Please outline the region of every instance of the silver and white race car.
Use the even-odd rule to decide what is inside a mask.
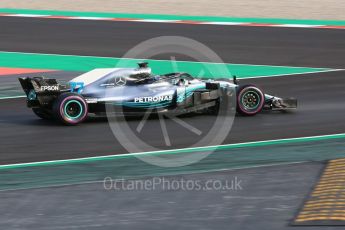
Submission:
[[[163,75],[153,75],[147,63],[139,63],[139,68],[110,68],[96,69],[76,77],[66,84],[59,83],[56,79],[50,79],[42,77],[26,78],[18,78],[27,96],[27,106],[39,117],[45,119],[55,119],[67,125],[75,125],[85,120],[89,115],[104,116],[109,105],[113,108],[112,112],[117,113],[119,108],[123,114],[143,114],[149,110],[158,113],[178,113],[209,112],[218,114],[222,106],[234,106],[239,114],[250,116],[256,115],[263,110],[284,110],[297,108],[297,99],[284,99],[266,94],[260,89],[254,85],[240,85],[234,76],[233,81],[227,80],[205,80],[197,79],[186,73],[171,73]],[[234,101],[236,105],[230,104]]]

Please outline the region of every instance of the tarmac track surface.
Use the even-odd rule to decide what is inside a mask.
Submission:
[[[341,30],[327,30],[292,28],[243,28],[227,26],[203,26],[145,23],[115,22],[99,22],[75,20],[37,19],[0,17],[0,26],[2,30],[0,37],[0,50],[5,51],[48,53],[121,57],[128,49],[142,41],[156,36],[169,35],[178,35],[197,39],[213,49],[227,62],[238,63],[343,68],[345,57],[345,32]],[[242,83],[253,83],[264,89],[265,92],[283,97],[295,97],[299,99],[299,110],[289,113],[264,113],[254,117],[236,117],[233,128],[223,143],[231,143],[340,133],[344,132],[343,114],[345,109],[343,102],[344,93],[343,86],[345,84],[344,71],[261,79],[243,80]],[[0,120],[2,145],[0,158],[1,164],[61,159],[123,153],[127,152],[114,137],[107,122],[103,120],[93,120],[76,127],[65,127],[37,119],[25,105],[25,99],[11,99],[0,101]],[[198,138],[167,121],[167,125],[172,131],[172,148],[187,147]],[[162,138],[162,133],[157,128],[160,121],[153,119],[148,122],[143,134],[153,146],[166,147]],[[201,124],[200,129],[206,131],[213,118],[209,116],[194,116],[184,118],[186,122]],[[129,123],[137,124],[137,120],[130,120]],[[165,58],[170,58],[168,53]]]
[[[241,82],[250,82],[256,84],[267,92],[278,94],[283,97],[294,96],[299,99],[299,110],[285,113],[277,112],[264,112],[254,117],[236,117],[231,131],[227,136],[223,144],[297,137],[332,134],[344,132],[345,128],[343,117],[345,106],[342,106],[344,94],[343,85],[345,84],[344,71],[336,72],[291,76],[278,78],[245,80]],[[24,98],[0,100],[0,124],[1,130],[0,137],[2,144],[0,159],[2,164],[74,158],[81,157],[118,154],[127,152],[116,139],[111,131],[108,122],[104,119],[92,119],[76,127],[61,126],[51,122],[41,120],[34,115],[30,109],[26,108]],[[172,142],[172,148],[179,148],[188,147],[197,141],[199,137],[170,120],[165,119]],[[145,124],[141,137],[157,148],[166,148],[158,119],[152,118]],[[186,122],[206,133],[214,121],[214,117],[207,115],[196,115],[181,118]],[[127,119],[128,124],[135,130],[141,119]]]
[[[168,185],[156,184],[155,189],[149,190],[140,189],[134,190],[127,190],[130,183],[118,184],[118,189],[105,190],[102,183],[93,183],[89,184],[0,192],[0,210],[4,213],[0,217],[0,226],[4,229],[87,229],[148,229],[152,230],[169,229],[241,229],[249,230],[258,229],[280,229],[284,230],[293,229],[305,229],[305,227],[288,226],[302,203],[304,197],[312,187],[324,165],[318,162],[310,163],[239,170],[165,177],[159,179],[174,183],[182,181],[198,181],[197,183],[204,186],[208,180],[219,181],[224,185],[228,182],[228,190],[212,190],[206,191],[188,188],[184,190],[177,186],[168,189]],[[231,182],[237,179],[240,183],[240,187],[231,186]],[[312,229],[321,230],[326,227],[313,227]],[[148,181],[158,180],[154,178],[144,178]],[[339,226],[332,227],[326,229],[339,229]]]
[[[148,39],[160,36],[183,36],[194,39],[206,45],[216,52],[226,63],[277,65],[338,68],[344,68],[345,50],[345,30],[331,30],[296,28],[241,27],[231,26],[199,25],[166,24],[158,23],[108,22],[94,21],[24,18],[0,17],[0,51],[11,51],[41,53],[51,53],[81,55],[120,57],[136,45]],[[169,53],[156,58],[170,58]],[[174,54],[178,61],[180,56]]]
[[[302,164],[249,169],[182,176],[183,178],[195,180],[218,179],[225,181],[237,177],[243,181],[243,191],[212,191],[208,192],[162,191],[105,191],[101,184],[92,184],[1,192],[1,205],[4,209],[0,225],[7,228],[30,229],[58,229],[72,227],[76,229],[115,229],[161,229],[162,225],[169,229],[183,228],[194,229],[216,228],[221,229],[289,229],[289,224],[305,196],[312,187],[323,165],[319,162]],[[24,52],[39,52],[84,55],[113,56],[120,57],[131,47],[146,39],[163,35],[181,35],[197,39],[214,49],[226,62],[274,65],[344,68],[345,53],[344,48],[344,31],[274,28],[248,28],[212,26],[169,25],[149,23],[128,23],[25,19],[0,17],[0,50]],[[299,110],[289,113],[264,113],[254,117],[236,117],[233,128],[223,143],[230,143],[338,133],[343,133],[345,129],[343,118],[345,107],[343,102],[344,94],[344,71],[261,79],[243,80],[242,83],[255,83],[269,93],[285,97],[293,96],[299,99]],[[82,157],[122,153],[126,152],[116,140],[105,120],[92,120],[76,127],[59,126],[54,123],[40,120],[25,106],[25,99],[0,100],[0,160],[2,164]],[[174,148],[186,147],[196,139],[189,132],[167,122],[167,126],[172,129]],[[156,147],[165,147],[160,132],[155,132],[159,123],[156,119],[150,119],[143,133]],[[209,116],[184,117],[183,120],[192,124],[198,123],[201,130],[206,131],[213,118]],[[60,72],[50,74],[59,78],[70,78],[80,73],[67,73]],[[2,76],[2,82],[12,82],[14,77]],[[127,121],[134,126],[138,122],[136,119]],[[169,179],[182,179],[178,176]],[[118,169],[126,171],[126,167]]]

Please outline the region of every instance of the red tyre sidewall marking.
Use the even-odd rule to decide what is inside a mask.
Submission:
[[[84,100],[80,100],[80,97],[74,96],[70,96],[68,97],[67,97],[62,101],[60,105],[60,109],[59,109],[61,117],[63,117],[64,120],[69,123],[74,124],[81,122],[85,119],[88,113],[88,107]],[[69,100],[76,100],[83,104],[84,106],[85,112],[84,114],[81,118],[74,120],[66,118],[64,111],[65,102]]]
[[[259,112],[262,108],[264,104],[264,99],[265,99],[264,95],[260,89],[256,87],[252,86],[244,88],[243,88],[240,92],[237,98],[237,103],[242,112],[249,115],[252,115]],[[240,100],[242,95],[248,88],[252,88],[259,92],[260,96],[261,96],[260,101],[261,99],[260,104],[255,111],[251,112],[246,111],[243,107]]]

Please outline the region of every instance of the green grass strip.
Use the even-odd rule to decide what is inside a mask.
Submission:
[[[229,78],[229,71],[232,75],[236,75],[240,78],[247,78],[263,76],[270,76],[298,74],[327,71],[331,71],[333,69],[321,68],[291,67],[279,66],[258,65],[236,64],[224,64],[182,61],[177,61],[176,63],[177,69],[174,68],[170,60],[148,60],[150,66],[155,74],[162,74],[179,71],[180,72],[187,72],[196,77],[205,78]],[[21,53],[9,52],[0,52],[0,67],[26,68],[49,69],[68,71],[78,71],[85,72],[97,68],[130,67],[136,67],[138,62],[146,60],[140,59],[125,59],[105,57],[85,56],[64,55],[42,54]]]

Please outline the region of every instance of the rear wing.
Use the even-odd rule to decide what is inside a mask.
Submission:
[[[57,79],[48,79],[41,77],[36,77],[32,78],[19,78],[19,81],[23,89],[27,96],[33,89],[35,93],[53,92],[60,91],[60,84],[55,80]]]
[[[28,107],[45,106],[49,106],[54,99],[63,92],[67,92],[70,89],[65,86],[59,84],[56,79],[50,79],[42,77],[35,77],[33,78],[19,78],[19,81],[27,97],[27,101]]]

